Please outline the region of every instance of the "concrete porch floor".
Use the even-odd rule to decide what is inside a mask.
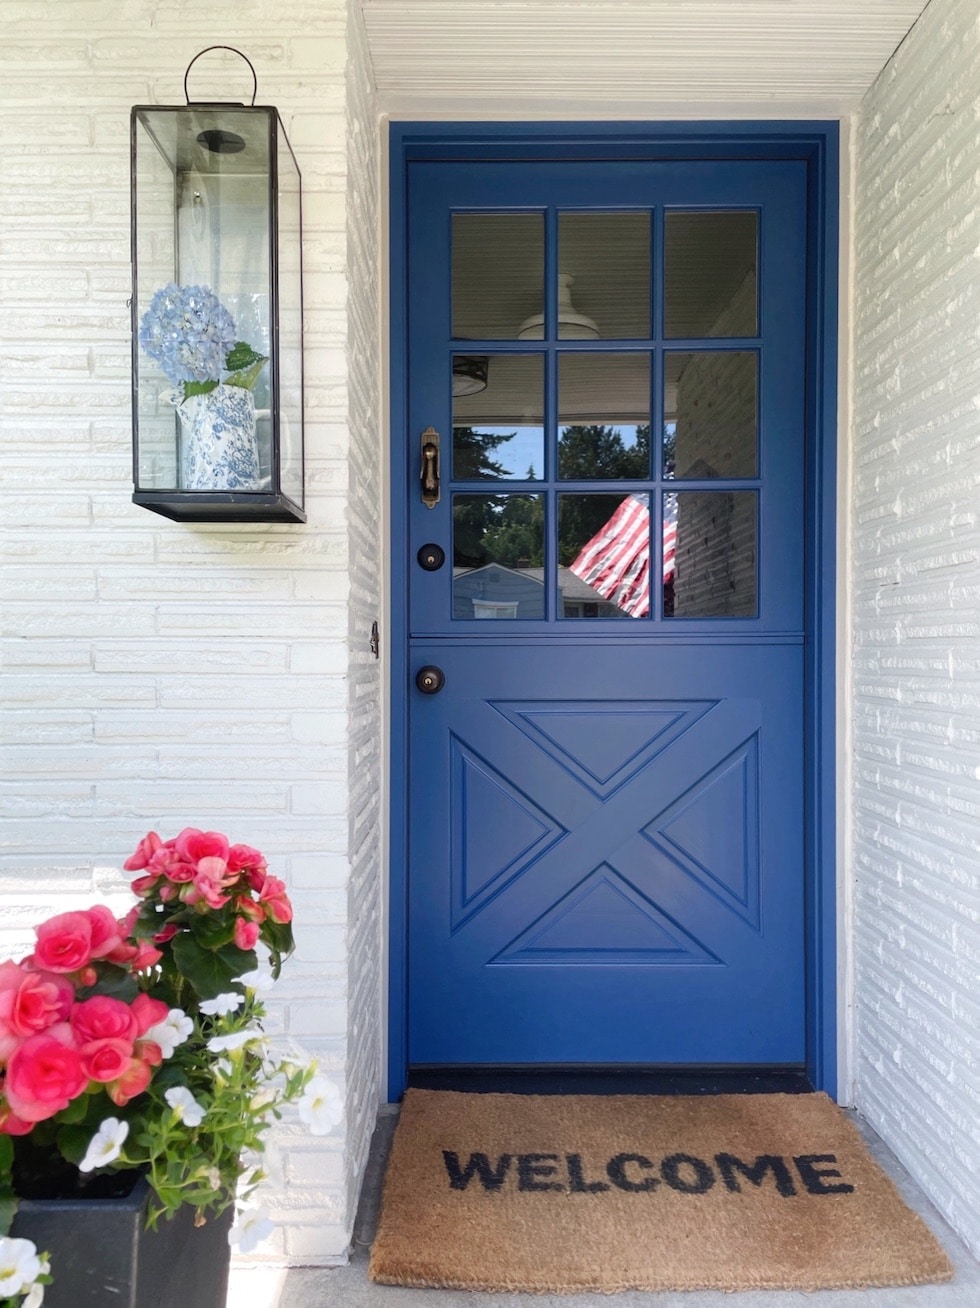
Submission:
[[[281,1269],[241,1266],[232,1269],[227,1308],[518,1308],[519,1304],[551,1308],[793,1308],[794,1304],[811,1308],[980,1308],[980,1265],[925,1198],[891,1152],[857,1114],[852,1115],[879,1164],[894,1181],[906,1202],[921,1215],[940,1240],[955,1267],[955,1278],[947,1284],[884,1289],[810,1292],[764,1291],[735,1292],[699,1291],[647,1293],[541,1295],[410,1289],[372,1284],[367,1277],[368,1258],[376,1224],[386,1159],[397,1120],[396,1106],[381,1109],[356,1222],[351,1261],[346,1267]]]

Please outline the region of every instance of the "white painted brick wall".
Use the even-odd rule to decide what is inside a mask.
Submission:
[[[977,1153],[978,980],[980,687],[976,677],[980,611],[980,498],[980,274],[977,169],[980,152],[980,14],[974,0],[934,0],[864,100],[857,129],[855,365],[852,531],[853,573],[851,872],[855,880],[857,1103],[955,1227],[980,1251],[980,1171]]]
[[[376,119],[359,27],[348,42],[347,0],[240,0],[233,12],[215,0],[70,0],[4,0],[0,57],[5,117],[0,218],[3,233],[4,665],[0,952],[19,950],[30,920],[119,885],[116,870],[147,828],[170,836],[185,824],[218,829],[261,848],[290,886],[296,907],[298,948],[275,997],[271,1027],[297,1037],[345,1087],[346,1127],[324,1142],[288,1125],[276,1136],[269,1199],[281,1225],[271,1253],[295,1262],[331,1262],[346,1256],[356,1193],[380,1086],[379,666],[366,652],[372,617],[378,616],[379,556]],[[278,104],[303,173],[308,525],[217,526],[173,524],[131,504],[129,358],[129,108],[134,103],[183,103],[183,71],[195,53],[216,42],[240,46],[259,72],[259,103]],[[194,66],[190,93],[242,100],[252,91],[246,65],[213,54]]]

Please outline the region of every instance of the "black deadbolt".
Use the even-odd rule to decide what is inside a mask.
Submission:
[[[445,674],[441,669],[435,666],[429,665],[421,668],[416,675],[416,686],[423,694],[432,695],[438,693],[443,687],[445,683]]]
[[[445,560],[445,552],[442,547],[435,543],[427,543],[420,548],[417,555],[418,562],[425,571],[435,571],[442,567]]]

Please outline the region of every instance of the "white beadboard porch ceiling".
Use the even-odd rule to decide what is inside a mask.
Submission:
[[[837,116],[851,113],[925,7],[928,0],[360,0],[382,108],[398,116],[459,114],[511,118],[532,112],[536,117],[620,117]]]

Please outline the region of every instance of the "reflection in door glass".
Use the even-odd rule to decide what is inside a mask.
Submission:
[[[674,518],[673,576],[668,576],[667,528],[665,524],[664,577],[664,617],[756,617],[758,612],[757,585],[757,494],[753,491],[673,492],[664,496],[664,524]]]
[[[693,212],[671,211],[665,215],[664,335],[669,338],[756,336],[757,330],[757,242],[758,214],[754,211],[704,211]]]
[[[545,616],[544,593],[544,550],[545,528],[544,497],[538,495],[498,494],[453,495],[453,619],[540,619]]]
[[[542,355],[502,354],[481,356],[453,355],[453,442],[452,475],[455,480],[476,480],[499,479],[538,480],[544,476],[544,360]]]
[[[648,212],[563,211],[558,214],[558,339],[611,339],[648,338],[650,334],[650,216]]]
[[[559,614],[566,618],[642,618],[650,616],[650,525],[649,496],[645,494],[615,495],[562,495],[558,496],[558,562]]]
[[[740,478],[757,476],[757,353],[740,351],[708,351],[693,353],[666,353],[664,368],[664,477],[677,479]]]
[[[506,214],[458,213],[452,218],[452,333],[455,340],[512,340],[517,338],[521,325],[529,315],[539,310],[543,298],[544,276],[544,219],[541,213]]]
[[[650,356],[645,353],[577,353],[563,355],[559,361],[559,425],[558,466],[560,479],[648,479],[650,475]]]

